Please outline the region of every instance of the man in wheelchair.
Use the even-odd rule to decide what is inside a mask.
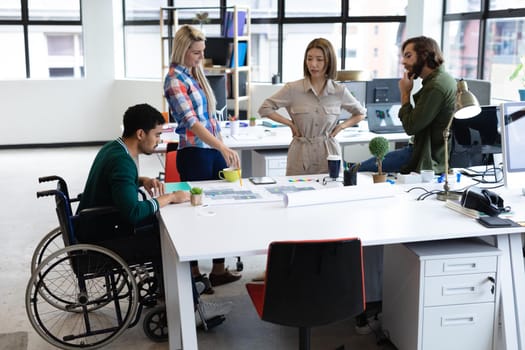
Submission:
[[[189,200],[189,192],[179,191],[165,194],[164,183],[153,178],[139,177],[135,159],[141,154],[151,154],[159,143],[164,119],[160,112],[148,104],[140,104],[128,108],[123,117],[124,130],[121,137],[104,145],[97,155],[92,165],[77,211],[79,218],[76,223],[75,232],[80,243],[95,243],[118,253],[129,265],[152,262],[161,283],[162,277],[161,270],[162,266],[159,228],[156,215],[158,209],[171,203],[180,203]],[[194,304],[199,306],[201,313],[196,313],[197,324],[202,324],[202,318],[209,319],[226,314],[231,311],[232,303],[212,303],[199,300],[199,294],[194,286]],[[139,187],[144,187],[151,197],[139,199]],[[90,213],[91,207],[96,213],[96,220]],[[163,290],[162,283],[159,284],[159,292]],[[100,207],[105,207],[101,215]]]

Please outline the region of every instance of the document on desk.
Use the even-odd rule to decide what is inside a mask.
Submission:
[[[314,191],[306,191],[287,193],[283,196],[284,206],[289,208],[293,207],[326,204],[362,200],[384,198],[393,197],[395,193],[395,189],[394,186],[388,183],[377,184],[354,186],[350,186],[334,188],[322,189]]]

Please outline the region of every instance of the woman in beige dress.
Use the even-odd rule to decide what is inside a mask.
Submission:
[[[272,96],[264,101],[258,111],[260,115],[289,126],[293,134],[293,138],[288,151],[286,176],[328,173],[327,155],[341,155],[341,149],[339,143],[334,138],[341,130],[352,126],[363,120],[367,110],[355,99],[344,85],[334,81],[337,71],[337,63],[333,47],[329,41],[323,38],[318,38],[311,41],[305,51],[303,67],[304,75],[303,79],[288,83]],[[337,122],[342,109],[347,110],[352,116],[341,123]],[[276,111],[282,107],[286,109],[291,118],[284,117]]]

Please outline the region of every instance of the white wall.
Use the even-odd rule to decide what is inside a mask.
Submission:
[[[120,19],[121,7],[121,0],[90,0],[82,2],[84,32],[84,47],[86,67],[85,79],[22,80],[16,81],[0,81],[0,124],[3,130],[0,145],[39,144],[69,142],[82,142],[110,140],[120,135],[121,131],[120,127],[122,116],[126,108],[134,104],[146,102],[162,110],[162,91],[160,81],[139,81],[115,80],[115,65],[122,66],[122,56],[116,57],[114,52],[121,52],[122,34]],[[117,75],[123,71],[119,67]]]
[[[66,79],[40,80],[0,81],[0,124],[3,130],[0,145],[44,144],[51,143],[100,141],[110,140],[120,135],[120,127],[122,116],[126,108],[134,104],[147,102],[162,111],[163,106],[161,82],[118,79],[123,73],[121,0],[90,0],[82,2],[85,63],[86,63],[85,79],[76,80]],[[439,41],[435,34],[440,32],[440,23],[421,15],[420,11],[434,15],[442,11],[436,11],[436,1],[424,0],[409,0],[408,22],[409,36],[425,34],[433,37]],[[427,32],[433,26],[436,33]],[[258,106],[252,111],[256,112]],[[429,11],[430,6],[434,7]]]

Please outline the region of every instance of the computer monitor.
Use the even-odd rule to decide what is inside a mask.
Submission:
[[[507,187],[525,187],[525,101],[520,102],[506,102],[501,105],[500,122],[502,127],[503,163],[504,182]]]
[[[226,120],[227,118],[226,112],[227,102],[227,83],[226,74],[210,74],[206,76],[213,91],[217,102],[216,106],[217,116],[218,120]]]
[[[230,47],[230,43],[233,43],[233,39],[224,37],[206,37],[206,45],[204,54],[205,58],[211,59],[213,65],[225,66],[229,65],[230,61],[230,57],[232,52]]]
[[[398,83],[400,78],[386,78],[384,79],[374,79],[367,82],[366,87],[366,105],[373,103],[396,103],[401,101],[399,88]]]
[[[365,106],[366,96],[366,81],[344,81],[340,83],[344,85],[349,91],[357,100],[361,105]],[[342,110],[338,120],[345,120],[350,117],[350,113],[343,109]]]
[[[453,119],[452,130],[453,139],[450,160],[450,165],[455,168],[465,168],[480,165],[494,165],[493,153],[501,153],[501,136],[499,130],[499,106],[481,106],[481,111],[477,116],[467,119]]]
[[[491,83],[490,81],[474,79],[464,79],[468,86],[470,92],[472,92],[477,98],[480,105],[491,105]]]

